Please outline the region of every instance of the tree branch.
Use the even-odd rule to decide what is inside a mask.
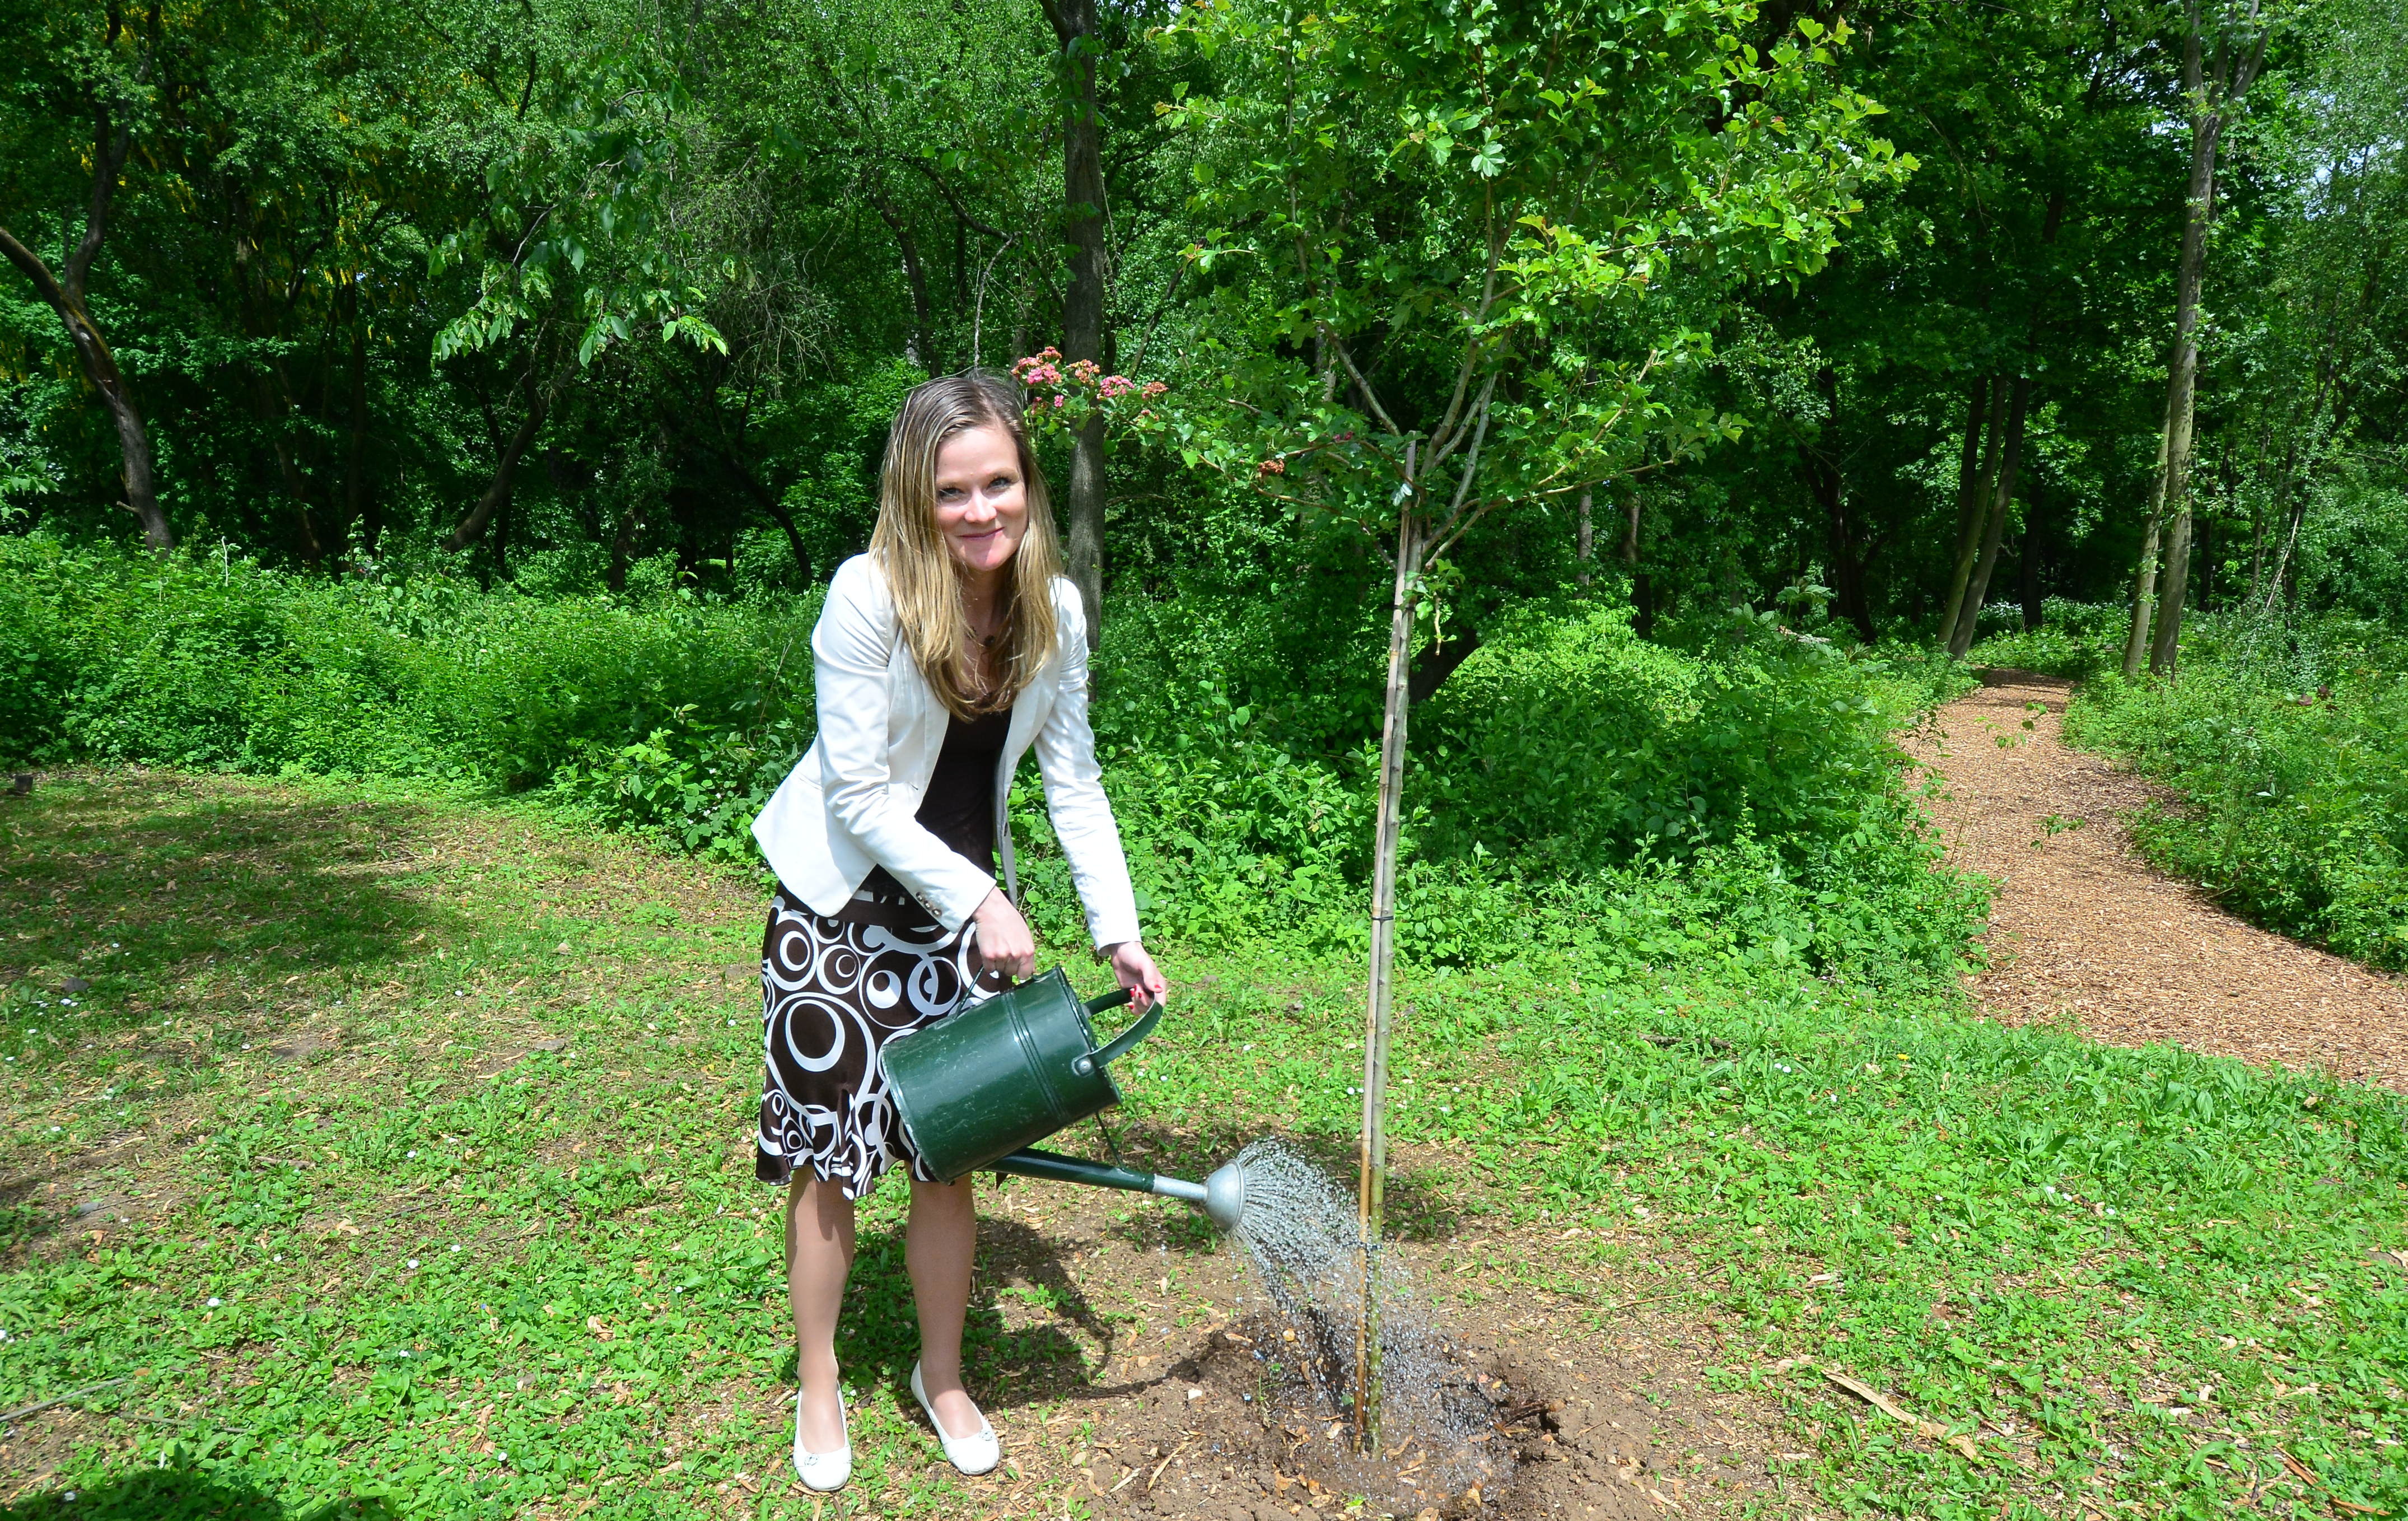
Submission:
[[[1456,428],[1452,438],[1441,447],[1434,443],[1425,469],[1425,474],[1437,470],[1462,442],[1463,433],[1461,428]],[[1481,428],[1484,429],[1498,376],[1493,370],[1485,380],[1482,391],[1473,407]],[[1467,481],[1471,466],[1467,466]],[[1476,464],[1477,442],[1475,442],[1475,460],[1471,463]]]
[[[64,287],[79,308],[83,301],[89,270],[102,246],[116,181],[130,150],[130,129],[111,130],[108,108],[96,101],[93,107],[95,162],[93,189],[88,202],[86,226],[81,238],[64,266]]]
[[[1490,399],[1495,381],[1493,374],[1483,393],[1477,410],[1478,421],[1472,438],[1465,467],[1448,509],[1448,515],[1432,537],[1430,547],[1424,552],[1424,564],[1441,554],[1494,504],[1485,502],[1467,518],[1464,509],[1480,463],[1480,456],[1491,413]]]
[[[1403,432],[1381,405],[1343,343],[1326,321],[1316,317],[1316,323],[1336,352],[1366,406],[1391,435],[1399,435]]]
[[[923,159],[915,157],[904,161],[912,168],[929,180],[959,219],[969,228],[990,237],[1008,238],[1010,235],[970,214],[948,181]]]
[[[1476,331],[1468,343],[1446,414],[1433,435],[1433,445],[1441,451],[1433,460],[1433,466],[1458,442],[1463,401],[1483,344]],[[1489,251],[1480,305],[1471,318],[1474,326],[1484,320],[1493,305],[1497,275],[1504,244],[1492,227]]]

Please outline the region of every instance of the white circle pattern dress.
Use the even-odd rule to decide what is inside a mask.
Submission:
[[[783,1185],[802,1164],[857,1201],[892,1165],[909,1164],[913,1177],[931,1182],[900,1124],[879,1055],[886,1042],[943,1018],[964,1004],[1007,985],[998,974],[982,974],[972,925],[949,932],[882,867],[835,915],[821,915],[780,887],[767,919],[762,958],[765,1075],[756,1141],[756,1177]],[[996,848],[992,789],[1010,715],[1007,712],[952,722],[918,820],[965,858],[993,872]]]

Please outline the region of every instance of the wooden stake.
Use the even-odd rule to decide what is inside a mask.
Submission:
[[[1412,497],[1400,507],[1377,818],[1359,1165],[1358,1229],[1362,1254],[1362,1309],[1358,1338],[1353,1424],[1357,1451],[1370,1453],[1377,1440],[1381,1380],[1376,1267],[1383,1221],[1385,1164],[1383,1114],[1391,1026],[1396,889],[1407,731],[1410,655],[1422,543]],[[1407,473],[1412,478],[1413,454],[1409,445]]]

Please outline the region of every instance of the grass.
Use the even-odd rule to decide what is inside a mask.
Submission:
[[[791,1386],[773,1195],[750,1177],[758,886],[742,875],[510,813],[362,786],[108,771],[65,778],[0,808],[6,1176],[0,1409],[76,1396],[0,1436],[1,1515],[812,1515],[782,1468]],[[1538,1289],[1607,1279],[1624,1287],[1581,1311],[1605,1323],[1663,1295],[1714,1330],[1720,1380],[1781,1403],[1796,1434],[1782,1508],[1940,1516],[2402,1513],[2408,1253],[2408,1111],[2395,1096],[2159,1048],[2126,1052],[1970,1018],[1954,991],[1866,993],[1780,965],[1622,969],[1556,961],[1408,977],[1396,1116],[1404,1230],[1441,1238],[1469,1220],[1522,1248],[1498,1274]],[[1268,1124],[1335,1152],[1350,1129],[1355,969],[1266,957],[1168,958],[1188,997],[1131,1073],[1128,1126],[1184,1168]],[[962,1514],[974,1502],[892,1395],[912,1356],[895,1187],[867,1207],[842,1357],[856,1382],[860,1478],[829,1514]],[[1093,1350],[1054,1289],[981,1275],[971,1362],[1023,1401],[1014,1422],[1039,1442],[1086,1376]],[[1974,1462],[1836,1390],[1823,1368],[1856,1376],[1975,1443]],[[975,1492],[978,1510],[1059,1516],[1076,1499],[1039,1481]],[[1161,1241],[1171,1313],[1182,1256],[1211,1248],[1191,1222]],[[1495,1283],[1445,1283],[1468,1311]]]

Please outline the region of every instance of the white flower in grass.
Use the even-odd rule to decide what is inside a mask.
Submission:
[[[408,1267],[412,1270],[417,1270],[421,1264],[418,1258],[408,1259]]]
[[[222,1301],[221,1298],[213,1296],[207,1300],[208,1307],[212,1309],[222,1307]]]

